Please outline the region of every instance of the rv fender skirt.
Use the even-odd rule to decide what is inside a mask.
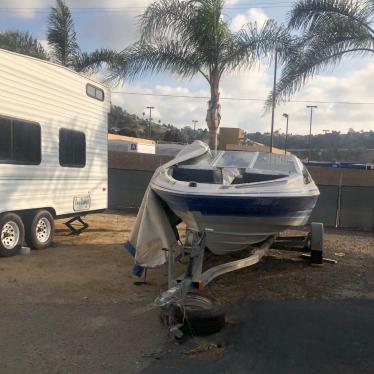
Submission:
[[[8,257],[16,255],[20,252],[24,239],[25,231],[23,223],[21,219],[17,214],[13,213],[6,213],[0,216],[0,256],[4,257]]]
[[[225,323],[225,312],[222,304],[211,298],[206,297],[194,292],[195,293],[189,293],[182,302],[173,303],[169,308],[168,313],[170,317],[169,321],[177,325],[182,325],[181,330],[184,334],[188,334],[194,336],[205,336],[216,333],[224,327]],[[162,311],[162,313],[166,313],[166,311]]]
[[[45,210],[39,210],[29,216],[25,223],[25,239],[27,243],[31,248],[39,250],[49,247],[52,243],[54,236],[54,221],[53,217],[49,211]]]

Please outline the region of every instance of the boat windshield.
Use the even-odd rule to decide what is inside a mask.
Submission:
[[[264,170],[272,172],[284,173],[289,174],[293,174],[297,172],[294,160],[292,156],[266,153],[254,152],[226,151],[224,151],[219,153],[214,161],[213,160],[212,166],[219,168],[240,168],[249,169]]]
[[[180,181],[214,184],[234,185],[264,182],[284,178],[290,175],[300,173],[300,168],[295,157],[291,155],[285,155],[255,152],[229,151],[219,151],[214,158],[212,153],[208,152],[198,157],[188,160],[173,167],[172,172],[173,178]]]
[[[257,157],[257,153],[234,151],[226,151],[219,153],[213,165],[220,168],[249,168],[252,164],[254,160]]]
[[[297,173],[297,168],[296,170],[295,162],[293,156],[288,155],[284,155],[265,153],[259,153],[256,160],[252,167],[255,169],[265,170],[278,172],[285,173],[289,174],[289,175]]]
[[[189,165],[202,166],[202,167],[211,165],[213,160],[214,160],[214,157],[210,151],[209,151],[198,157],[193,158],[180,163],[180,165]]]

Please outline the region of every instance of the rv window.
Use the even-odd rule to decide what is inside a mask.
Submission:
[[[60,129],[59,136],[59,157],[60,165],[64,167],[72,167],[81,168],[85,167],[86,161],[86,143],[85,134],[82,132],[65,129]]]
[[[41,130],[39,124],[8,118],[0,117],[0,163],[33,165],[39,165],[41,161]]]
[[[10,119],[2,118],[0,116],[0,160],[9,160],[11,157],[11,121]]]
[[[90,84],[87,84],[86,87],[86,92],[89,97],[96,99],[100,101],[104,101],[104,91],[101,89]]]

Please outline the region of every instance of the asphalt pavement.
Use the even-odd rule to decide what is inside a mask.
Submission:
[[[374,301],[356,300],[333,301],[315,300],[311,301],[277,301],[273,302],[243,301],[227,306],[230,323],[226,329],[207,340],[208,343],[224,347],[224,354],[216,356],[215,352],[201,355],[190,355],[194,345],[194,340],[174,348],[172,352],[161,359],[153,362],[142,373],[189,373],[193,374],[242,373],[264,374],[297,373],[340,373],[374,373]],[[197,344],[203,343],[199,339]]]

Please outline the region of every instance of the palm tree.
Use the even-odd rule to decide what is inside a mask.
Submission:
[[[253,67],[260,59],[279,49],[281,58],[286,56],[285,50],[291,41],[287,30],[270,19],[260,28],[254,23],[250,23],[237,32],[232,32],[222,15],[224,0],[160,0],[150,5],[140,18],[141,39],[121,53],[126,64],[116,63],[112,64],[112,77],[124,77],[132,79],[147,72],[156,73],[168,71],[183,78],[191,78],[200,73],[210,86],[210,98],[207,111],[206,120],[209,129],[210,139],[209,143],[212,149],[217,149],[217,131],[221,118],[220,91],[220,81],[223,74],[235,70]]]
[[[77,39],[72,16],[69,7],[65,4],[63,0],[56,0],[56,6],[51,8],[51,12],[48,18],[47,31],[47,36],[48,44],[51,49],[50,53],[54,61],[62,65],[73,69],[79,72],[85,71],[91,73],[98,70],[104,62],[110,67],[113,64],[121,63],[125,66],[126,63],[118,53],[109,49],[105,49],[97,50],[91,53],[81,52]]]
[[[27,32],[17,31],[6,31],[4,32],[0,32],[0,48],[27,55],[45,60],[49,59],[48,58],[47,53],[39,41],[33,37]]]
[[[297,55],[290,59],[284,68],[276,89],[276,97],[277,101],[288,98],[299,89],[309,79],[326,67],[338,64],[344,56],[374,56],[374,0],[301,0],[292,9],[289,19],[289,29],[302,30],[302,36],[298,45],[299,51]],[[271,103],[272,95],[270,95],[267,105]]]
[[[12,31],[0,32],[0,48],[46,60],[50,59],[57,63],[80,72],[92,73],[97,71],[105,62],[110,69],[111,64],[120,64],[125,68],[126,62],[123,58],[123,56],[112,50],[106,49],[97,50],[91,53],[81,52],[77,39],[73,21],[69,7],[65,4],[63,0],[56,0],[56,6],[51,8],[51,12],[48,18],[47,31],[47,39],[50,49],[48,53],[37,39],[32,37],[28,32]]]
[[[76,62],[80,54],[80,49],[77,40],[74,28],[74,24],[69,7],[65,4],[63,0],[56,0],[56,6],[51,8],[51,12],[48,18],[47,31],[47,37],[48,43],[51,49],[51,53],[53,57],[53,60],[61,65],[74,68]]]

